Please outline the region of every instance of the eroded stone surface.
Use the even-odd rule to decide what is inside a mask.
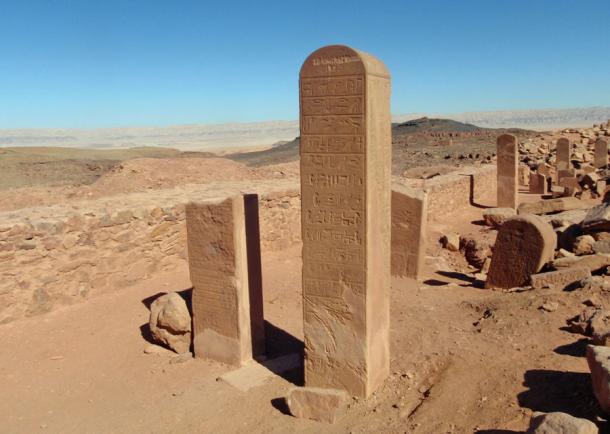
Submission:
[[[591,373],[592,386],[594,394],[602,410],[607,413],[610,413],[610,347],[589,345],[587,348],[587,360]]]
[[[251,320],[262,321],[262,310],[259,317],[251,317],[250,297],[259,297],[263,295],[250,293],[244,198],[241,194],[231,197],[197,203],[191,202],[186,207],[187,236],[189,257],[189,268],[193,289],[192,301],[195,356],[210,359],[233,365],[240,365],[251,358],[253,354],[253,344],[252,331],[263,330],[263,324],[252,327]],[[260,269],[250,271],[260,274]]]
[[[563,290],[570,285],[575,283],[591,275],[589,268],[579,267],[569,268],[556,271],[536,274],[531,275],[531,284],[534,289],[539,289],[547,287],[551,287],[559,290]]]
[[[414,190],[399,184],[393,184],[391,201],[392,219],[391,241],[392,251],[392,275],[405,278],[420,279],[422,275],[425,256],[425,243],[427,216],[427,195],[422,191]]]
[[[298,418],[303,418],[315,420],[320,422],[333,423],[345,413],[348,395],[343,391],[334,389],[326,389],[310,387],[292,389],[286,399],[287,404],[291,414]]]
[[[597,434],[599,431],[596,425],[592,422],[586,419],[574,417],[566,413],[559,412],[545,413],[540,413],[536,412],[532,417],[530,421],[530,425],[526,434]]]
[[[391,160],[390,77],[384,65],[374,57],[345,46],[334,45],[322,48],[311,54],[303,64],[300,74],[301,177],[302,207],[304,336],[305,346],[305,385],[310,386],[343,389],[355,395],[367,396],[389,375],[389,322],[390,254],[390,172]]]
[[[569,169],[571,164],[570,161],[570,144],[568,139],[564,138],[557,139],[556,148],[556,166],[558,170],[565,170]]]
[[[590,207],[590,204],[575,197],[565,197],[539,201],[535,202],[523,203],[519,206],[518,211],[519,214],[546,214],[554,212],[559,212],[578,209],[582,209]]]
[[[501,208],[511,208],[516,209],[518,204],[518,141],[516,136],[505,134],[498,137],[497,142],[497,206]]]
[[[546,178],[543,174],[535,173],[531,173],[529,180],[529,192],[533,194],[547,194],[548,190]]]
[[[179,294],[173,293],[169,293],[156,298],[151,305],[151,312],[149,322],[150,331],[156,340],[168,346],[178,353],[185,353],[190,351],[191,339],[191,316],[185,301]]]
[[[516,215],[516,210],[512,208],[488,208],[483,213],[483,218],[486,224],[495,228],[499,228],[505,221],[512,217]]]
[[[604,139],[598,138],[595,143],[594,164],[596,168],[604,168],[607,166],[608,156],[608,144]]]
[[[534,215],[520,215],[505,222],[500,229],[494,246],[491,264],[486,284],[486,288],[511,288],[525,285],[529,283],[531,275],[540,271],[543,265],[552,259],[556,245],[556,236],[551,226],[539,217]]]

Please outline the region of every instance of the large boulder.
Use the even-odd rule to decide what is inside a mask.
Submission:
[[[602,346],[595,346],[589,345],[587,348],[587,360],[591,373],[592,386],[594,394],[602,410],[607,413],[610,413],[610,347]]]
[[[493,254],[486,284],[486,288],[510,288],[522,286],[529,284],[531,275],[539,272],[546,263],[553,259],[557,239],[552,226],[536,215],[521,215],[506,221],[500,229],[493,250]]]
[[[498,228],[507,220],[512,217],[516,215],[516,210],[512,208],[488,208],[483,213],[483,219],[486,225],[496,228]]]
[[[597,434],[599,431],[596,425],[587,419],[577,418],[565,413],[560,412],[544,413],[535,412],[530,421],[530,425],[527,434]]]
[[[157,298],[151,305],[151,311],[149,323],[150,329],[153,336],[157,341],[166,345],[179,354],[189,352],[191,344],[191,316],[185,301],[178,293],[169,293]]]

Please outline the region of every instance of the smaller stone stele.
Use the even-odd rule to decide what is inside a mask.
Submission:
[[[301,388],[295,388],[291,390],[286,398],[286,403],[292,415],[298,418],[303,418],[315,420],[320,422],[333,423],[345,414],[348,396],[346,392],[341,390],[310,387],[305,387]]]
[[[538,173],[531,173],[529,180],[529,192],[532,194],[539,194],[543,195],[548,193],[548,189],[546,177],[542,174]]]
[[[527,285],[530,281],[530,276],[540,271],[545,264],[553,259],[557,238],[552,226],[536,215],[520,215],[506,221],[500,228],[493,250],[492,260],[485,288],[500,288],[507,289]]]
[[[497,138],[497,207],[516,208],[518,204],[518,141],[516,137],[505,133]]]
[[[570,144],[568,139],[564,138],[557,139],[556,148],[556,164],[558,171],[562,170],[566,170],[570,168]]]
[[[608,163],[608,144],[604,139],[598,138],[595,143],[594,166],[597,168],[605,168]]]
[[[392,187],[391,206],[392,217],[391,230],[391,263],[393,276],[410,278],[417,280],[422,277],[425,255],[425,239],[427,215],[427,196],[425,192],[420,190],[414,190],[395,183]]]

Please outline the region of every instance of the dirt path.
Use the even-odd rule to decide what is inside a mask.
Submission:
[[[393,280],[391,324],[392,377],[368,400],[351,402],[347,417],[332,426],[287,416],[279,399],[300,380],[298,372],[273,377],[268,383],[244,393],[216,378],[230,368],[201,360],[173,363],[171,354],[143,354],[148,344],[140,328],[148,322],[147,300],[161,292],[190,288],[186,267],[171,274],[161,274],[127,291],[100,296],[90,301],[42,316],[0,326],[0,384],[0,432],[103,433],[141,432],[264,433],[397,433],[494,432],[518,432],[526,429],[532,411],[564,411],[577,416],[593,417],[594,408],[582,338],[562,330],[566,319],[580,312],[587,294],[550,292],[499,293],[473,287],[472,277],[449,270],[450,254],[436,246],[439,230],[478,231],[487,230],[471,222],[480,219],[482,210],[475,207],[460,214],[460,219],[446,219],[444,225],[431,224],[425,283]],[[298,349],[302,335],[299,248],[264,256],[265,312],[273,336],[268,340],[275,354]],[[539,309],[546,301],[557,301],[557,310],[550,312]]]

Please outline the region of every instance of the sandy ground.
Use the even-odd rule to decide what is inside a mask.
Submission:
[[[596,412],[584,352],[586,340],[563,329],[566,319],[582,311],[581,302],[591,294],[539,291],[504,293],[477,288],[472,275],[456,272],[449,264],[459,261],[458,254],[442,250],[436,241],[443,229],[463,233],[488,231],[476,223],[481,218],[482,208],[472,208],[460,213],[460,219],[446,218],[443,224],[429,224],[426,274],[423,283],[406,280],[393,280],[391,323],[391,375],[379,390],[367,400],[352,400],[347,415],[332,426],[289,416],[280,398],[302,381],[301,368],[272,378],[265,384],[243,393],[217,378],[232,368],[198,359],[176,364],[171,354],[155,355],[142,352],[148,345],[146,329],[149,302],[161,292],[189,289],[190,284],[186,267],[171,274],[161,274],[126,291],[98,296],[90,301],[45,315],[0,326],[0,422],[0,433],[48,432],[53,433],[178,433],[189,432],[214,433],[412,433],[523,432],[533,411],[565,411],[573,415],[594,418]],[[296,351],[302,346],[302,318],[300,288],[300,251],[296,246],[287,251],[263,255],[265,309],[271,357]],[[545,301],[558,301],[558,309],[550,313],[539,308]]]

